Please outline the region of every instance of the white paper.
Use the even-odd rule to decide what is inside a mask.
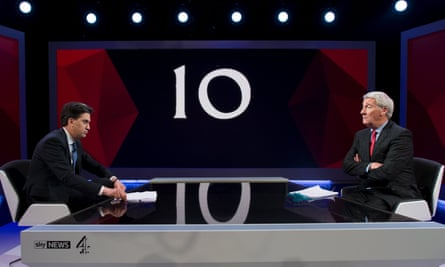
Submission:
[[[157,196],[157,192],[155,191],[144,191],[142,192],[133,192],[127,193],[127,201],[130,202],[156,202]]]
[[[316,186],[309,187],[304,189],[291,192],[288,194],[299,194],[313,200],[338,196],[338,192],[327,190],[322,188],[318,185],[314,185]]]

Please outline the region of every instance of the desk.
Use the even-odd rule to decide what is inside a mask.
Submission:
[[[289,190],[287,180],[282,178],[234,179],[171,178],[153,180],[138,190],[154,190],[158,192],[157,203],[129,203],[119,208],[118,217],[110,215],[101,218],[99,210],[116,208],[107,201],[47,225],[36,226],[21,232],[23,262],[30,266],[211,266],[245,267],[250,266],[336,266],[437,266],[445,262],[445,226],[432,222],[417,222],[398,215],[361,206],[339,198],[310,202],[290,203],[286,197]]]

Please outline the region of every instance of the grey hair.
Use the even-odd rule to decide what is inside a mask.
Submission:
[[[385,93],[380,91],[370,91],[363,96],[363,99],[372,98],[376,100],[376,103],[379,107],[388,109],[386,115],[389,120],[392,116],[394,111],[394,103],[392,99]]]

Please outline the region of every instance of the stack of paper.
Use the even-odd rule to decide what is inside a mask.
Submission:
[[[145,191],[141,192],[135,192],[127,193],[127,201],[130,202],[145,202],[143,203],[152,202],[156,202],[157,196],[157,192],[155,191]]]
[[[295,201],[314,200],[328,198],[338,196],[338,192],[332,191],[325,189],[321,188],[318,184],[314,186],[310,187],[300,190],[289,192],[288,196],[290,196],[294,202]]]

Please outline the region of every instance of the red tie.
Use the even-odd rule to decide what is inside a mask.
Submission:
[[[374,147],[376,140],[376,136],[377,132],[378,131],[374,130],[373,129],[371,138],[370,151],[370,156],[372,156]]]

